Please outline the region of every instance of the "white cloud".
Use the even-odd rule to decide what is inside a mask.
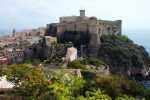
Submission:
[[[133,28],[150,29],[149,22],[150,24],[150,14],[148,13],[150,9],[150,1],[146,0],[2,0],[0,4],[0,20],[2,28],[6,28],[8,29],[13,27],[20,28],[36,27],[39,26],[44,25],[51,22],[56,22],[59,16],[74,15],[78,15],[78,10],[81,9],[86,9],[86,14],[89,16],[97,16],[98,18],[111,20],[122,19],[123,23],[124,29]]]

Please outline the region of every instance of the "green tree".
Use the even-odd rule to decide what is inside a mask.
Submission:
[[[68,67],[78,69],[86,69],[86,66],[83,64],[82,64],[80,60],[75,60],[71,62],[68,64]]]
[[[103,90],[102,92],[99,88],[98,90],[88,91],[86,91],[86,95],[85,93],[86,97],[80,96],[75,99],[77,100],[112,100],[111,97],[110,97],[106,94],[103,93]]]
[[[14,91],[15,91],[15,95],[21,96],[29,99],[30,100],[30,99],[35,100],[40,100],[40,98],[48,92],[48,82],[45,77],[44,79],[44,74],[41,69],[37,68],[34,68],[31,66],[25,64],[21,65],[23,64],[19,65],[14,65],[8,66],[8,68],[4,70],[6,77],[7,75],[7,80],[15,84]]]
[[[53,84],[49,85],[49,89],[51,94],[52,95],[54,100],[56,99],[57,100],[61,100],[66,99],[64,100],[69,100],[80,94],[80,90],[84,85],[85,81],[81,78],[73,75],[67,72],[65,72],[61,70],[59,71],[58,71],[55,73],[53,75],[52,79],[51,79]]]
[[[115,99],[118,100],[146,100],[143,98],[141,99],[130,96],[124,95],[120,95],[122,96],[119,96]]]

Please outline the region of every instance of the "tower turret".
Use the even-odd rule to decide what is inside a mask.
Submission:
[[[85,17],[85,10],[80,10],[80,17]]]

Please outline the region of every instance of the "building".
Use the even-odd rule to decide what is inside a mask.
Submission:
[[[67,62],[69,62],[73,61],[77,59],[77,49],[73,47],[69,48],[67,48],[66,59]]]
[[[53,43],[57,43],[57,38],[55,37],[49,36],[45,36],[46,44],[47,46],[51,46]]]
[[[8,58],[2,56],[1,58],[0,56],[0,65],[5,65],[9,63]]]
[[[85,37],[91,37],[88,40],[88,44],[86,44],[86,46],[88,50],[86,50],[90,53],[88,54],[97,55],[101,42],[100,39],[102,35],[108,34],[121,35],[122,31],[122,21],[120,20],[111,21],[98,19],[95,17],[87,17],[85,14],[85,10],[80,10],[80,16],[70,16],[60,17],[59,22],[60,23],[56,23],[48,24],[47,27],[47,35],[53,36],[57,36],[58,37],[58,41],[61,40],[62,37],[66,36],[65,33],[72,34],[72,32],[79,32]],[[88,35],[83,35],[85,33]]]
[[[4,54],[8,59],[10,64],[11,63],[22,63],[24,59],[24,51],[22,49],[18,48],[6,48],[4,52]]]
[[[14,34],[14,38],[15,37],[22,40],[30,40],[34,37],[38,37],[46,35],[45,34],[46,29],[42,27],[40,27],[40,28],[28,30],[25,30],[21,32],[17,32]]]
[[[15,37],[2,37],[0,40],[0,47],[3,48],[6,46],[10,46],[9,47],[11,46],[12,47],[17,45],[17,41]]]
[[[120,35],[122,30],[121,29],[122,25],[122,21],[121,20],[111,21],[98,19],[95,17],[89,17],[85,16],[85,10],[80,10],[80,16],[70,16],[60,17],[59,22],[59,23],[48,24],[47,27],[47,28],[51,29],[51,32],[55,32],[57,33],[55,34],[60,35],[66,31],[77,31],[88,32],[93,34],[96,33],[94,34],[99,34],[100,37],[103,34],[113,34]],[[56,27],[56,29],[52,28],[52,26]],[[52,34],[54,33],[52,33],[50,33]]]

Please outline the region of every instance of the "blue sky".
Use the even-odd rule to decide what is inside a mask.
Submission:
[[[150,24],[149,26],[150,20],[150,15],[149,10],[150,12],[150,5],[149,7],[150,1],[148,0],[2,0],[0,4],[0,30],[11,30],[14,28],[19,29],[23,29],[32,28],[40,26],[45,26],[47,23],[56,22],[58,21],[58,17],[63,16],[75,15],[79,15],[78,9],[85,9],[86,11],[86,15],[89,16],[95,16],[101,19],[113,20],[122,19],[123,21],[123,29],[132,29],[149,30],[150,28]]]
[[[99,18],[99,19],[110,20],[116,20],[120,19],[123,20],[123,33],[127,34],[127,35],[137,43],[145,46],[149,51],[150,53],[150,44],[149,46],[150,40],[150,0],[1,0],[0,7],[0,32],[4,31],[8,31],[10,32],[14,27],[16,30],[29,29],[34,28],[42,26],[46,26],[46,24],[54,22],[57,22],[59,17],[62,16],[79,15],[79,10],[81,9],[85,9],[86,11],[86,15],[89,16],[95,16]]]

